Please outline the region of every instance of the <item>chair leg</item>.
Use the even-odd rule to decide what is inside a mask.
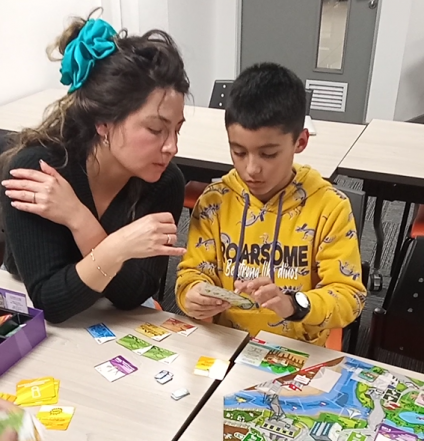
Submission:
[[[158,301],[161,302],[163,301],[164,297],[166,282],[166,278],[165,276],[161,278],[160,282],[160,286],[158,294]]]
[[[376,236],[377,244],[373,272],[378,272],[380,269],[382,252],[384,243],[384,233],[382,225],[382,219],[383,199],[379,197],[376,197],[374,216],[373,223],[374,228]]]
[[[397,263],[398,256],[404,240],[407,221],[408,221],[409,213],[410,213],[411,203],[405,203],[405,205],[400,226],[396,246],[394,253],[394,256],[391,268],[390,276],[393,277],[394,270]]]
[[[393,269],[392,274],[391,280],[389,284],[383,304],[383,309],[387,309],[390,303],[392,294],[393,294],[403,263],[410,245],[413,239],[411,237],[407,237],[404,242],[401,248],[398,256],[396,259],[396,263]]]
[[[370,340],[368,349],[367,353],[367,357],[371,359],[376,359],[376,351],[381,345],[383,330],[384,323],[383,322],[385,314],[385,310],[381,308],[376,308],[373,312],[370,331]]]
[[[352,324],[350,328],[349,342],[348,347],[348,351],[351,355],[356,353],[356,349],[359,333],[361,319],[360,315]]]

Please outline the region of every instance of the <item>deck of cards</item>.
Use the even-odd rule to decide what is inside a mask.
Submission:
[[[210,297],[225,301],[229,303],[233,306],[238,307],[250,308],[254,303],[249,299],[232,291],[206,283],[202,283],[200,289],[200,294]]]
[[[59,399],[59,389],[60,381],[52,377],[42,377],[34,379],[20,381],[16,386],[16,397],[15,404],[24,407],[32,406],[51,405],[57,404]]]

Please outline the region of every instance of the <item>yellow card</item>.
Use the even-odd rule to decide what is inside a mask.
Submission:
[[[2,399],[9,402],[14,403],[17,397],[14,395],[9,394],[0,392],[0,399]]]
[[[39,421],[49,430],[67,430],[75,411],[74,407],[43,406],[42,406],[36,416]]]
[[[142,323],[137,329],[136,327],[136,331],[152,339],[157,341],[161,341],[167,337],[172,334],[168,331],[168,330],[147,322],[146,323]]]
[[[225,361],[205,356],[201,356],[198,361],[195,367],[194,372],[195,375],[206,376],[213,379],[219,380],[223,379],[228,369],[229,365],[229,361]]]
[[[56,404],[58,400],[58,391],[60,382],[52,377],[44,377],[36,379],[28,380],[23,380],[18,383],[16,387],[16,393],[17,397],[15,404],[23,406],[36,406],[44,404]]]

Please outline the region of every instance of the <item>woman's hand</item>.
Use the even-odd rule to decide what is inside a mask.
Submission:
[[[15,169],[10,171],[13,179],[3,180],[2,184],[6,189],[5,193],[12,201],[12,206],[19,210],[31,213],[36,214],[51,221],[65,226],[72,230],[72,220],[79,217],[78,210],[85,208],[76,195],[70,184],[53,168],[40,159],[41,171],[30,169]]]
[[[235,287],[238,292],[243,292],[250,295],[254,302],[256,302],[260,307],[269,309],[274,311],[279,317],[284,318],[289,317],[294,314],[294,309],[291,297],[287,295],[276,285],[275,285],[269,277],[260,277],[250,281],[235,281]]]
[[[173,256],[181,256],[186,252],[186,248],[173,247],[177,240],[177,227],[171,213],[153,213],[145,216],[123,227],[113,234],[118,252],[121,252],[124,261],[133,258],[144,258],[162,255]]]

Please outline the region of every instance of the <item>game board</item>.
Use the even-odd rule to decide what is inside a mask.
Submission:
[[[224,440],[231,441],[372,441],[413,441],[424,440],[424,382],[401,375],[350,357],[342,357],[316,366],[257,385],[224,397]]]

